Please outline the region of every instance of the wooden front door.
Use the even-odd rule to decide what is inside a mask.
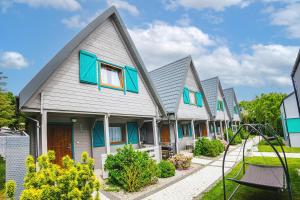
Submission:
[[[67,155],[71,157],[72,159],[72,126],[70,125],[54,125],[50,124],[52,125],[48,125],[47,138],[47,142],[48,150],[54,150],[55,152],[56,158],[55,163],[57,164],[61,164],[61,161],[63,157]]]
[[[203,124],[202,127],[202,135],[203,137],[207,137],[208,136],[207,132],[207,128],[205,124]]]
[[[169,144],[170,142],[170,137],[169,126],[167,125],[163,125],[161,129],[161,142],[164,144]]]

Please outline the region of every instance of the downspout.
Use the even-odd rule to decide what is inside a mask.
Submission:
[[[36,124],[36,131],[37,141],[36,158],[38,158],[39,154],[39,132],[40,128],[39,121],[33,118],[25,116],[25,118],[29,119],[30,120],[35,122]]]

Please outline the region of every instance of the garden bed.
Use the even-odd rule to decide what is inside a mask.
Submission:
[[[176,182],[181,180],[191,174],[199,170],[203,166],[196,164],[192,164],[190,168],[186,170],[176,170],[175,176],[167,178],[159,178],[157,183],[141,188],[141,190],[137,192],[125,192],[124,190],[120,189],[120,191],[116,192],[104,192],[108,197],[112,197],[114,199],[122,199],[128,200],[137,199],[141,199],[154,193],[159,190],[163,189],[168,186],[173,184]]]

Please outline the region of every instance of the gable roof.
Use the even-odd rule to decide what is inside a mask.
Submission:
[[[204,94],[203,88],[202,88],[200,79],[196,70],[193,63],[191,55],[168,64],[149,72],[158,93],[163,103],[167,113],[177,113],[179,105],[180,100],[183,90],[187,76],[189,67],[191,66],[192,72],[195,76],[195,80],[199,87],[201,93]],[[210,117],[211,114],[206,97],[203,95],[203,99]]]
[[[127,30],[125,25],[120,16],[114,5],[105,11],[101,14],[84,28],[53,57],[23,89],[20,93],[20,101],[19,106],[20,108],[26,104],[31,98],[34,95],[39,91],[44,84],[55,71],[68,57],[76,47],[98,27],[102,24],[109,18],[113,19],[133,59],[147,86],[159,109],[163,115],[165,115],[165,111],[162,103],[158,95],[147,70],[132,40]]]
[[[217,105],[218,88],[220,89],[222,97],[224,97],[223,89],[222,88],[219,77],[212,77],[214,78],[207,79],[203,81],[201,81],[202,87],[203,85],[204,92],[207,98],[210,109],[213,117],[215,118],[216,116],[217,108],[216,103]],[[227,99],[223,98],[226,110],[229,117],[231,120],[231,117],[226,100]]]
[[[228,107],[231,115],[232,117],[234,114],[234,102],[235,102],[237,106],[238,104],[237,98],[235,93],[234,88],[228,88],[223,90],[225,98],[227,102]],[[238,108],[238,114],[240,117],[240,111]]]

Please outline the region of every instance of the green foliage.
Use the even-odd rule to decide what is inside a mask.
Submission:
[[[283,145],[284,146],[285,145],[283,139],[284,138],[278,137],[278,142],[277,140],[273,140],[269,141],[271,144],[276,146]],[[263,139],[259,142],[259,145],[269,145],[269,143]]]
[[[169,158],[169,162],[170,160],[176,168],[177,169],[183,170],[188,169],[191,165],[191,163],[192,157],[188,156],[186,156],[183,154],[177,154],[173,156],[174,157]]]
[[[137,191],[141,188],[145,186],[153,183],[157,181],[157,178],[159,174],[159,170],[157,165],[155,161],[149,157],[147,152],[136,151],[131,145],[126,145],[122,148],[118,149],[116,155],[109,155],[105,163],[105,170],[109,170],[109,176],[108,180],[111,184],[119,186],[129,192]]]
[[[251,101],[244,101],[240,102],[240,106],[243,110],[242,115],[242,119],[244,123],[255,123],[268,124],[278,133],[282,135],[283,134],[282,130],[282,125],[280,117],[280,105],[286,94],[278,93],[270,93],[268,94],[262,94]]]
[[[210,140],[207,138],[203,137],[196,141],[194,152],[194,156],[205,155],[203,156],[215,157],[217,156],[224,151],[224,146],[220,140]]]
[[[300,153],[300,147],[293,147],[283,146],[284,152],[287,153]],[[270,145],[258,145],[258,151],[261,152],[274,152],[274,151]],[[282,152],[281,147],[279,146],[274,146],[275,148],[278,152]]]
[[[13,200],[15,195],[16,184],[15,181],[11,180],[9,180],[6,184],[5,188],[6,190],[6,195],[9,200]]]
[[[171,177],[175,175],[175,171],[176,169],[173,163],[169,161],[163,160],[158,164],[158,165],[160,172],[160,177],[163,178]]]
[[[240,130],[240,135],[241,139],[246,139],[248,136],[248,131],[243,128]]]
[[[4,127],[5,126],[12,128],[20,129],[22,125],[25,121],[24,117],[22,117],[22,115],[16,112],[16,100],[14,95],[10,92],[4,92],[0,90],[0,103],[1,101],[0,108],[0,127]]]
[[[238,134],[231,143],[231,145],[241,144],[242,143],[242,139],[240,135]],[[234,134],[232,130],[230,129],[225,130],[228,132],[229,141],[233,138]],[[227,141],[227,134],[225,134],[225,138]]]
[[[5,162],[4,158],[0,156],[0,192],[3,188],[4,190],[5,180]]]
[[[31,156],[28,157],[26,161],[26,167],[27,171],[26,175],[24,179],[24,185],[25,189],[22,193],[20,199],[23,200],[44,200],[42,199],[56,200],[60,199],[69,200],[73,199],[78,200],[88,200],[92,199],[92,194],[95,189],[99,192],[100,184],[93,172],[94,165],[94,161],[90,158],[86,152],[82,153],[81,162],[76,163],[68,156],[63,157],[62,162],[62,166],[53,163],[55,159],[55,155],[54,151],[49,151],[48,154],[41,155],[38,159],[38,167],[36,167],[34,158]]]

